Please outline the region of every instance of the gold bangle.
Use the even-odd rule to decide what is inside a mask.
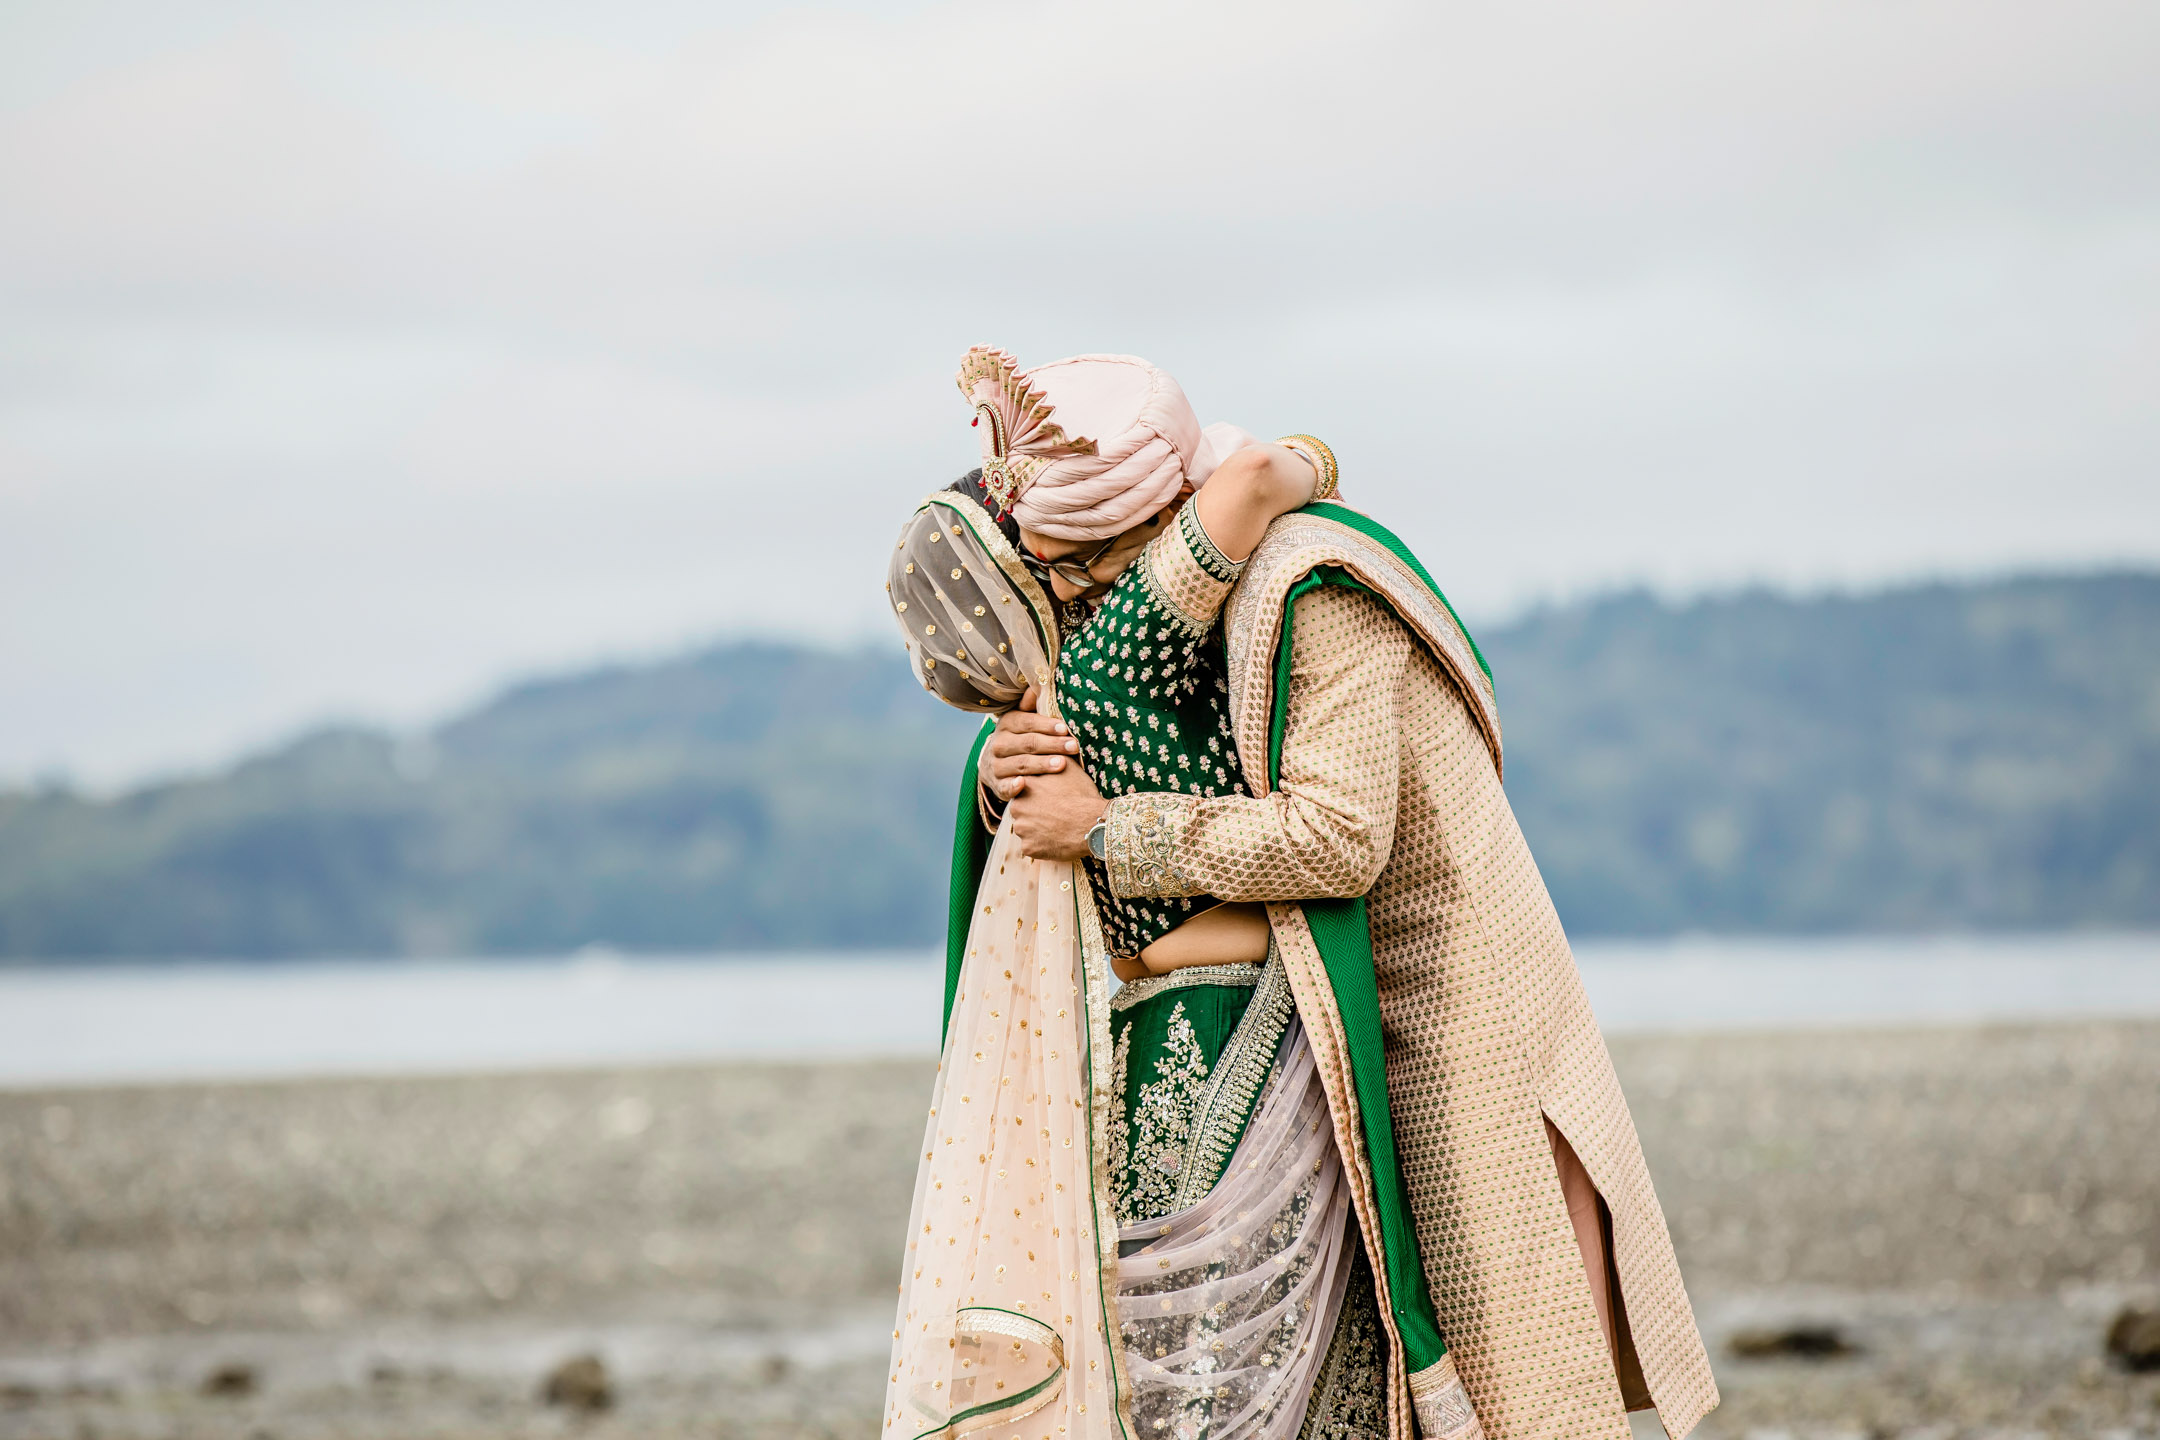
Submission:
[[[1300,433],[1280,437],[1276,442],[1305,456],[1315,467],[1318,477],[1312,497],[1314,501],[1333,499],[1339,492],[1339,468],[1333,452],[1324,442],[1312,435]]]

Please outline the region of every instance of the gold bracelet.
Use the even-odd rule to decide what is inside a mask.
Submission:
[[[1330,448],[1315,436],[1300,433],[1280,437],[1276,442],[1305,456],[1314,466],[1318,477],[1312,497],[1314,501],[1334,499],[1339,493],[1339,472],[1336,458]]]

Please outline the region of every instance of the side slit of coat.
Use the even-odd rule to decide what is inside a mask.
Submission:
[[[1626,1410],[1634,1411],[1653,1408],[1627,1318],[1624,1295],[1613,1254],[1611,1212],[1567,1139],[1548,1117],[1544,1122],[1569,1217],[1585,1267],[1587,1285],[1614,1365],[1616,1378]]]

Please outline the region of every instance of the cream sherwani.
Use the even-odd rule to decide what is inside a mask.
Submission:
[[[1395,557],[1339,526],[1289,518],[1273,529],[1231,598],[1228,620],[1234,727],[1254,797],[1123,796],[1112,805],[1109,870],[1124,894],[1203,894],[1258,903],[1366,895],[1380,999],[1389,1100],[1423,1265],[1451,1353],[1491,1440],[1626,1439],[1622,1376],[1639,1374],[1674,1440],[1679,1440],[1719,1399],[1630,1116],[1556,914],[1501,786],[1497,717],[1466,668],[1467,641]],[[1617,1334],[1607,1339],[1546,1126],[1564,1136],[1610,1211],[1611,1255],[1623,1303]],[[1376,593],[1325,587],[1297,598],[1279,785],[1267,794],[1266,761],[1275,647],[1288,586],[1317,563],[1344,567]],[[1295,949],[1303,922],[1294,903],[1270,907],[1280,941]]]

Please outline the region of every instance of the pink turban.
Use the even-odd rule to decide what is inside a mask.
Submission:
[[[1188,483],[1197,489],[1228,453],[1256,442],[1233,425],[1201,426],[1182,390],[1171,376],[1135,356],[1087,355],[1055,361],[1024,372],[1005,351],[977,346],[969,351],[955,380],[976,411],[986,487],[997,503],[1030,530],[1063,540],[1105,539],[1124,532],[1168,505]]]

